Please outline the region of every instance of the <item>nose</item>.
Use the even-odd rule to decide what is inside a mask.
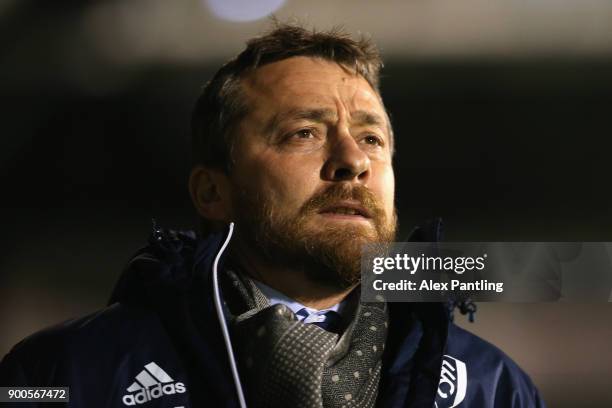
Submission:
[[[362,184],[366,184],[369,178],[371,171],[371,165],[369,156],[360,147],[358,143],[347,130],[341,134],[339,133],[337,138],[332,138],[333,142],[329,148],[329,156],[322,170],[322,178],[328,181],[354,181]]]

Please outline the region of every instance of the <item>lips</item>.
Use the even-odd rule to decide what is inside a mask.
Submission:
[[[358,203],[346,201],[347,202],[340,202],[326,207],[319,212],[321,214],[327,214],[334,215],[332,214],[351,216],[360,216],[368,219],[372,217],[370,212],[366,208],[362,206]]]

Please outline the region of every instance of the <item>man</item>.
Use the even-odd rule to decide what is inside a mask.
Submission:
[[[531,407],[544,406],[528,377],[499,350],[452,324],[444,304],[370,304],[359,301],[360,249],[364,243],[394,241],[397,221],[394,207],[393,132],[377,86],[381,60],[369,41],[354,41],[340,32],[311,32],[296,26],[280,25],[268,34],[250,41],[242,53],[222,67],[204,90],[193,113],[194,165],[188,185],[201,222],[201,235],[155,229],[148,246],[134,257],[114,290],[109,307],[97,313],[42,331],[21,342],[2,360],[0,386],[70,386],[70,406],[257,407]],[[426,240],[438,239],[438,225],[416,231]]]

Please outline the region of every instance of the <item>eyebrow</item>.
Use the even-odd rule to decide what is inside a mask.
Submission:
[[[289,119],[296,120],[302,119],[311,120],[315,122],[324,122],[334,120],[337,116],[334,110],[328,109],[290,109],[288,111],[276,114],[268,124],[266,127],[267,134],[273,132],[281,125],[282,121]],[[377,114],[362,110],[360,110],[351,112],[352,122],[361,125],[379,126],[383,129],[387,129],[387,124],[385,120]]]
[[[387,127],[387,123],[382,117],[377,114],[367,111],[360,110],[352,112],[352,117],[354,121],[359,124],[365,125],[378,126],[384,129]]]
[[[292,119],[295,120],[303,119],[310,120],[317,122],[323,122],[331,120],[336,116],[332,110],[328,109],[299,109],[293,109],[275,114],[273,118],[269,122],[266,127],[266,133],[270,134],[276,130],[284,120]]]

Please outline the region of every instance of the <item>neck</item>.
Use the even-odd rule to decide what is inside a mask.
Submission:
[[[229,255],[232,266],[237,268],[242,272],[291,298],[307,307],[320,310],[331,307],[341,302],[358,284],[345,289],[335,288],[313,281],[304,270],[285,267],[267,262],[245,246],[239,244],[229,249]]]

